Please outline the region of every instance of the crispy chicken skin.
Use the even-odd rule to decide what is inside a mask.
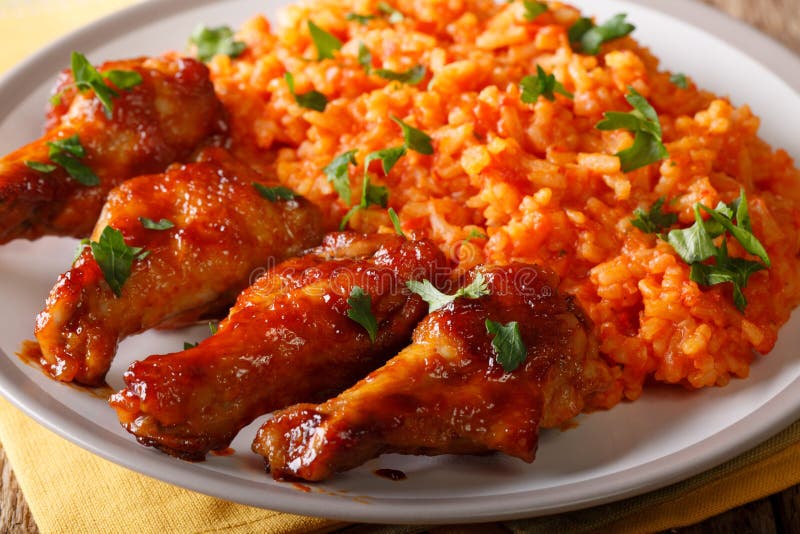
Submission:
[[[433,455],[450,453],[471,454],[500,451],[531,463],[535,457],[539,426],[554,427],[579,414],[589,396],[610,386],[611,374],[600,358],[590,322],[573,301],[556,294],[557,280],[554,274],[530,265],[479,268],[488,281],[492,294],[475,300],[461,298],[427,316],[414,332],[413,343],[386,364],[338,396],[320,405],[300,404],[275,413],[259,430],[252,449],[265,458],[274,478],[319,481],[387,452]],[[517,320],[528,356],[515,371],[506,373],[498,361],[484,322],[490,319],[504,324]]]
[[[235,161],[223,149],[209,148],[202,152],[197,163],[171,166],[164,174],[148,175],[129,180],[111,192],[92,236],[96,242],[107,225],[123,233],[127,246],[144,248],[150,255],[133,263],[130,276],[123,285],[119,297],[113,293],[89,247],[84,248],[70,270],[60,276],[36,321],[35,333],[41,348],[43,366],[55,379],[93,385],[101,384],[122,338],[153,327],[184,325],[212,312],[224,315],[240,291],[249,285],[254,272],[318,244],[323,235],[320,211],[302,197],[272,202],[262,197],[252,184],[258,182],[270,185],[261,177]],[[145,229],[138,217],[146,217],[156,221],[166,217],[175,227],[165,230]]]
[[[113,99],[113,116],[106,117],[103,106],[92,91],[79,92],[72,86],[73,80],[70,70],[62,73],[54,93],[62,93],[61,102],[49,110],[45,136],[0,159],[0,244],[16,238],[34,239],[44,235],[61,235],[84,237],[91,232],[108,192],[125,180],[144,174],[162,172],[172,162],[185,161],[203,140],[224,128],[222,107],[214,93],[207,68],[198,61],[173,55],[109,62],[98,69],[101,73],[114,69],[139,72],[143,82],[129,90],[117,90],[119,96]],[[67,138],[77,134],[87,155],[80,161],[93,170],[101,182],[96,186],[85,186],[74,179],[61,167],[47,174],[26,167],[26,161],[50,164],[47,142]]]
[[[408,241],[392,233],[364,236],[348,233],[327,235],[322,246],[271,270],[244,291],[216,333],[191,349],[167,355],[155,355],[131,365],[124,378],[128,387],[109,399],[123,426],[143,443],[184,459],[202,460],[208,451],[226,447],[241,428],[267,412],[299,402],[318,401],[337,393],[385,362],[387,357],[409,342],[414,327],[425,314],[426,304],[405,288],[406,280],[431,279],[447,267],[442,253],[428,241]],[[356,285],[368,293],[379,330],[373,343],[364,327],[347,316],[351,291]]]

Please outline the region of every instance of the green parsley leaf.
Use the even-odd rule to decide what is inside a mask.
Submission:
[[[346,204],[350,204],[352,196],[348,169],[350,164],[357,165],[355,157],[357,150],[355,149],[343,153],[334,158],[323,170],[329,182],[332,183],[334,188],[340,197]]]
[[[372,69],[372,55],[369,50],[363,42],[360,42],[358,52],[358,61],[360,65],[364,68],[367,73],[370,73]]]
[[[553,74],[548,74],[537,64],[537,76],[530,75],[523,77],[520,83],[521,93],[521,99],[523,103],[534,104],[538,100],[539,96],[543,96],[550,101],[555,101],[555,92],[571,99],[575,96],[566,90],[562,84],[558,82]]]
[[[747,302],[742,290],[746,287],[750,276],[756,272],[766,269],[767,267],[761,263],[740,258],[730,258],[727,253],[727,242],[723,240],[717,256],[715,265],[708,265],[700,263],[691,264],[690,279],[701,285],[708,286],[730,282],[733,287],[734,303],[739,311],[744,312]]]
[[[135,71],[130,71],[118,70],[114,69],[100,74],[106,79],[112,82],[117,87],[122,90],[129,90],[136,86],[141,84],[143,80],[141,74]]]
[[[472,229],[468,235],[463,241],[465,243],[470,241],[473,239],[488,239],[488,236],[484,233],[476,229]]]
[[[496,358],[503,368],[505,372],[510,373],[519,367],[525,360],[527,356],[527,350],[522,340],[518,324],[515,320],[505,325],[504,324],[487,319],[485,325],[487,332],[495,336],[492,341],[492,345],[496,353]]]
[[[130,275],[133,261],[137,259],[143,259],[148,253],[139,247],[128,247],[121,232],[109,226],[105,226],[97,242],[90,242],[91,250],[95,260],[103,273],[105,279],[114,293],[118,298],[121,294],[121,288]]]
[[[94,90],[96,96],[103,105],[106,116],[110,118],[112,116],[113,108],[112,99],[120,95],[111,88],[107,86],[104,79],[83,54],[73,51],[71,55],[71,68],[73,75],[75,86],[81,91]]]
[[[417,294],[429,304],[429,313],[436,311],[456,300],[458,298],[476,299],[486,295],[490,294],[487,281],[482,273],[477,272],[474,277],[472,282],[466,286],[459,288],[453,295],[448,295],[440,291],[428,280],[417,281],[413,280],[407,281],[406,285],[411,292]]]
[[[287,187],[281,186],[268,187],[256,182],[252,182],[254,187],[262,197],[272,202],[275,202],[279,200],[293,200],[295,197],[295,193]]]
[[[197,347],[199,344],[199,342],[192,343],[188,342],[184,342],[183,344],[183,348],[184,350],[188,350]]]
[[[646,99],[633,88],[629,86],[629,92],[626,96],[626,100],[635,108],[630,112],[604,112],[604,119],[598,122],[595,127],[600,130],[610,130],[625,129],[634,134],[634,142],[630,147],[615,154],[620,160],[623,172],[629,172],[661,160],[669,156],[667,150],[662,141],[662,131],[658,116],[654,108],[648,103]]]
[[[371,183],[369,175],[365,173],[364,180],[362,186],[362,192],[359,204],[354,205],[345,215],[340,223],[339,229],[343,230],[349,221],[356,212],[367,208],[372,205],[376,205],[386,209],[388,202],[389,192],[387,187],[383,186],[376,186]]]
[[[384,1],[379,1],[377,7],[380,11],[388,16],[388,21],[393,24],[403,21],[405,17],[402,12],[399,11]]]
[[[25,161],[24,164],[29,168],[38,172],[44,173],[46,174],[52,172],[57,169],[57,165],[48,164],[35,161]]]
[[[714,243],[703,222],[698,205],[695,205],[694,209],[695,217],[695,224],[686,229],[674,229],[670,231],[667,237],[667,241],[684,261],[688,264],[701,262],[717,254],[718,250]]]
[[[378,327],[376,319],[371,310],[371,296],[358,286],[354,286],[347,300],[349,308],[346,313],[348,317],[362,326],[367,332],[371,341],[374,343],[376,339]]]
[[[204,62],[208,62],[216,55],[226,55],[232,58],[235,58],[242,54],[246,48],[246,43],[235,40],[233,31],[229,27],[225,26],[210,28],[201,24],[194,29],[188,42],[196,46],[197,52],[197,58]]]
[[[349,12],[345,15],[345,19],[349,21],[357,21],[361,25],[368,25],[371,20],[375,18],[375,15],[368,14],[364,15],[353,12]]]
[[[405,145],[401,145],[402,146],[388,148],[376,151],[367,155],[364,165],[365,167],[365,175],[367,174],[370,163],[376,160],[380,160],[382,164],[382,168],[385,174],[388,174],[400,158],[405,154],[407,150]]]
[[[140,216],[138,218],[143,227],[147,229],[154,230],[166,230],[174,227],[175,226],[173,222],[165,218],[160,219],[159,221],[155,221],[149,218]]]
[[[634,218],[630,220],[631,224],[640,230],[645,233],[659,233],[677,223],[678,219],[678,215],[674,213],[666,213],[661,210],[665,202],[665,197],[661,197],[646,211],[641,208],[636,208],[633,213]]]
[[[627,35],[635,29],[634,25],[625,22],[626,14],[618,14],[599,26],[596,26],[591,19],[583,18],[579,19],[568,31],[568,36],[571,44],[576,51],[594,55],[599,52],[601,44]]]
[[[406,148],[413,150],[424,155],[429,155],[433,154],[433,150],[431,137],[419,130],[411,126],[404,122],[396,116],[391,116],[391,119],[400,126],[403,132],[404,143]]]
[[[673,73],[669,79],[671,83],[682,89],[688,89],[688,81],[686,77],[683,73]]]
[[[382,68],[374,69],[372,71],[375,75],[388,80],[414,85],[420,83],[426,74],[426,67],[422,65],[417,65],[404,72],[398,72]]]
[[[532,21],[545,12],[548,11],[548,7],[547,3],[530,0],[523,0],[523,4],[525,11],[525,19],[528,21]]]
[[[76,249],[73,259],[72,263],[75,263],[79,258],[83,252],[86,247],[90,245],[90,241],[87,237],[80,240],[80,241]]]
[[[341,49],[342,43],[339,39],[316,25],[313,21],[309,20],[307,24],[318,55],[317,60],[330,59],[334,59],[334,51]]]
[[[403,237],[406,237],[402,229],[401,223],[398,216],[396,212],[393,208],[389,208],[388,213],[391,221],[397,234]]]
[[[214,322],[210,321],[209,321],[208,325],[209,329],[211,335],[215,335],[218,331],[218,324]]]
[[[315,90],[312,90],[305,93],[296,93],[295,91],[294,78],[292,74],[286,71],[284,78],[297,104],[305,108],[321,112],[325,111],[328,101],[325,95]]]
[[[753,234],[748,230],[741,226],[735,226],[731,220],[715,210],[710,209],[704,205],[698,204],[700,208],[707,212],[712,218],[716,222],[728,231],[742,246],[746,251],[760,258],[768,268],[771,266],[771,262],[763,246]],[[746,205],[746,202],[742,203]]]
[[[46,142],[49,149],[48,155],[51,161],[65,169],[70,176],[81,184],[88,186],[94,186],[99,184],[99,179],[89,167],[78,160],[86,156],[85,150],[77,134],[67,138]]]

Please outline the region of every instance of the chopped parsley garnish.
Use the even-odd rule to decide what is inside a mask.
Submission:
[[[86,156],[86,152],[77,134],[70,137],[53,141],[46,143],[49,149],[48,156],[51,161],[65,169],[70,176],[80,183],[86,186],[94,186],[99,184],[99,179],[93,171],[79,160]],[[52,172],[52,165],[44,164],[37,162],[26,162],[26,165],[31,168],[40,167],[36,170],[44,169],[51,169],[46,172]]]
[[[630,112],[604,112],[604,119],[596,124],[596,128],[600,130],[610,130],[625,129],[634,134],[634,142],[632,146],[615,154],[620,160],[623,172],[629,172],[661,160],[669,156],[667,150],[662,141],[662,130],[657,113],[644,97],[633,88],[629,86],[629,93],[624,97],[635,109]]]
[[[545,12],[548,11],[548,6],[545,2],[541,2],[530,0],[523,0],[523,4],[525,11],[524,17],[528,22],[532,21]]]
[[[378,328],[377,321],[371,310],[371,296],[358,286],[354,286],[347,300],[349,308],[346,313],[348,317],[363,327],[367,332],[371,341],[375,342]]]
[[[73,260],[72,264],[76,262],[82,254],[85,248],[90,245],[91,241],[87,238],[82,238],[79,243],[74,254]]]
[[[482,273],[479,272],[475,274],[472,282],[466,286],[459,288],[453,295],[448,295],[440,291],[428,280],[417,281],[411,280],[406,282],[408,289],[419,296],[429,304],[429,314],[449,304],[459,298],[476,299],[490,294],[488,283]]]
[[[233,31],[229,27],[225,26],[210,28],[201,24],[194,29],[189,40],[190,44],[195,45],[197,52],[197,58],[204,62],[208,62],[216,55],[226,55],[232,58],[235,58],[242,54],[246,48],[246,43],[235,40]]]
[[[312,90],[305,93],[296,93],[295,90],[294,78],[292,74],[286,71],[284,78],[289,88],[290,92],[293,96],[296,103],[302,107],[321,112],[325,110],[328,102],[325,95],[315,90]]]
[[[601,25],[597,26],[591,19],[583,17],[576,21],[568,31],[569,40],[571,44],[576,51],[591,55],[595,55],[599,52],[601,44],[623,37],[631,33],[635,29],[634,25],[625,22],[626,14],[618,14],[613,17]]]
[[[139,217],[138,219],[144,228],[152,230],[166,230],[174,227],[175,226],[173,222],[165,218],[163,218],[158,221],[145,217]]]
[[[345,15],[345,19],[349,21],[357,21],[361,25],[368,25],[370,20],[374,19],[375,15],[368,14],[366,15],[360,14],[353,12],[349,12]]]
[[[118,298],[121,294],[121,288],[130,275],[133,261],[143,259],[150,253],[139,247],[129,247],[125,242],[122,233],[110,226],[105,226],[97,243],[91,240],[90,245],[93,256],[101,270],[107,283]]]
[[[363,42],[360,42],[358,52],[358,62],[365,70],[368,75],[372,70],[372,56],[369,50]]]
[[[420,130],[413,127],[404,122],[396,116],[392,116],[391,119],[401,127],[403,133],[404,143],[405,147],[424,155],[429,155],[433,154],[432,142],[430,136],[429,136]]]
[[[541,66],[537,65],[537,72],[536,76],[530,75],[523,77],[520,83],[521,93],[521,99],[523,103],[534,104],[541,95],[550,101],[555,101],[555,92],[571,99],[575,96],[566,90],[562,84],[558,82],[553,74],[548,74],[543,70]]]
[[[334,59],[334,51],[341,49],[342,43],[338,38],[316,25],[313,21],[309,20],[308,23],[308,28],[317,51],[317,60],[330,59]]]
[[[630,220],[631,224],[645,233],[653,233],[657,234],[674,225],[678,220],[678,215],[674,213],[666,213],[661,210],[665,202],[665,197],[661,197],[646,211],[641,208],[636,208],[633,213],[634,218]]]
[[[209,329],[211,335],[215,335],[218,331],[218,323],[212,322],[214,321],[209,321],[208,325]]]
[[[509,322],[507,325],[487,319],[485,325],[487,332],[494,335],[492,345],[496,353],[496,358],[503,368],[505,372],[510,373],[519,367],[525,360],[527,356],[527,351],[520,334],[518,323],[515,321]]]
[[[468,235],[463,241],[465,243],[470,241],[473,239],[488,239],[488,236],[484,233],[476,229],[472,229]]]
[[[377,205],[383,208],[387,206],[389,193],[387,187],[372,185],[369,175],[370,162],[380,161],[383,172],[388,174],[400,158],[406,154],[409,149],[427,155],[433,154],[432,139],[422,131],[411,126],[393,115],[391,119],[399,125],[403,132],[404,143],[400,146],[388,148],[372,152],[365,157],[364,168],[364,177],[360,202],[352,207],[343,218],[340,224],[340,229],[344,229],[352,216],[358,211],[367,208],[372,205]],[[349,178],[347,171],[348,163],[355,163],[354,150],[337,156],[324,170],[329,179],[334,185],[341,198],[349,197]],[[348,191],[343,195],[345,186]]]
[[[369,175],[365,175],[362,187],[362,192],[359,203],[351,207],[345,215],[340,223],[339,229],[343,230],[349,221],[356,212],[367,208],[373,204],[385,209],[388,203],[389,191],[385,186],[377,186],[372,184],[370,180]]]
[[[393,208],[389,208],[388,213],[391,221],[397,234],[403,237],[406,237],[402,229],[401,223],[398,216],[396,212]]]
[[[417,65],[405,71],[401,72],[394,71],[382,68],[372,69],[371,72],[380,77],[392,81],[396,81],[412,85],[419,84],[425,76],[427,71],[425,66],[421,65]]]
[[[190,342],[184,342],[183,344],[183,348],[184,350],[188,350],[197,347],[199,344],[199,342],[192,343]]]
[[[333,186],[340,197],[346,204],[350,204],[352,195],[350,184],[350,179],[348,169],[350,164],[357,165],[355,156],[358,150],[354,149],[343,153],[334,158],[323,170],[328,180]]]
[[[703,286],[707,286],[730,282],[733,286],[734,305],[743,312],[747,303],[742,291],[747,285],[750,275],[770,267],[771,263],[765,249],[752,232],[745,191],[741,189],[740,197],[728,205],[721,203],[713,210],[699,203],[694,206],[695,222],[690,228],[670,230],[666,240],[681,258],[691,266],[690,279]],[[727,234],[740,243],[746,251],[758,257],[763,263],[742,258],[732,258],[728,256]],[[706,221],[702,219],[701,210],[708,213],[712,219]],[[720,236],[724,236],[719,247],[715,245],[713,239]],[[701,263],[712,258],[716,260],[714,264]]]
[[[293,200],[295,197],[295,193],[287,187],[281,186],[268,187],[256,182],[252,182],[254,187],[262,197],[272,202],[275,202],[279,200]]]
[[[388,16],[388,21],[393,24],[403,21],[405,17],[404,17],[403,13],[399,11],[395,8],[384,1],[379,1],[377,7],[380,11]]]
[[[686,77],[683,73],[673,73],[670,77],[670,82],[682,89],[688,89],[688,81]]]
[[[43,163],[35,161],[25,161],[24,164],[28,167],[35,171],[47,174],[56,170],[57,169],[57,165]]]
[[[137,71],[112,70],[101,73],[95,69],[83,54],[73,51],[71,55],[71,68],[73,75],[73,85],[80,91],[93,90],[96,96],[104,107],[104,113],[108,118],[112,118],[113,108],[113,98],[120,96],[116,91],[106,84],[106,79],[122,90],[129,90],[142,83],[142,77]],[[52,96],[50,100],[53,105],[60,104],[62,92]]]

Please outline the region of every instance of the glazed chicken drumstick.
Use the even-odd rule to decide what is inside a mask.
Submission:
[[[109,99],[110,111],[97,97],[94,89],[77,90],[71,70],[63,73],[55,89],[56,102],[49,111],[45,136],[0,159],[0,244],[16,238],[34,239],[43,235],[61,235],[84,237],[91,232],[109,191],[123,181],[138,175],[161,172],[172,162],[185,161],[202,141],[222,128],[222,107],[214,92],[207,67],[192,59],[167,55],[162,57],[133,59],[106,63],[98,69],[100,73],[121,72],[140,77],[139,83],[122,90],[107,79],[101,82],[117,95]]]
[[[393,234],[362,236],[347,233],[328,235],[322,246],[301,257],[289,260],[268,272],[242,293],[226,319],[220,323],[218,331],[196,347],[172,354],[156,355],[133,364],[124,376],[127,387],[109,399],[124,427],[142,443],[184,459],[199,460],[209,451],[226,447],[239,430],[261,415],[297,402],[320,400],[347,387],[378,366],[409,341],[412,330],[425,313],[425,303],[406,289],[406,281],[434,277],[447,267],[442,253],[428,241],[412,242]],[[364,325],[370,317],[375,320],[372,335]]]
[[[611,383],[611,373],[600,357],[590,323],[573,301],[556,294],[557,277],[533,265],[514,264],[503,267],[476,268],[470,276],[484,276],[489,294],[473,300],[460,298],[427,316],[414,332],[413,343],[382,367],[342,394],[320,405],[300,404],[278,412],[260,428],[252,449],[265,458],[274,478],[319,481],[387,452],[433,455],[449,453],[470,454],[498,451],[532,462],[535,456],[539,426],[555,427],[575,416]],[[521,362],[514,370],[505,370],[515,339],[511,322],[518,324],[517,352]],[[496,335],[489,333],[487,319],[504,328]]]
[[[125,337],[158,326],[176,326],[193,322],[211,312],[222,316],[258,270],[318,244],[322,238],[321,214],[314,205],[285,189],[283,197],[264,198],[254,184],[275,186],[232,159],[223,149],[206,148],[196,163],[173,166],[163,174],[143,176],[127,181],[111,192],[92,236],[92,246],[85,246],[69,271],[59,277],[36,321],[35,333],[41,349],[41,364],[55,379],[91,385],[101,384],[116,352],[118,342]],[[125,254],[129,254],[130,274],[119,287],[113,288],[103,269],[115,272]],[[119,243],[106,238],[116,232]]]

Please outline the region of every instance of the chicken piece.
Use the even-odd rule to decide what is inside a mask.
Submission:
[[[111,192],[92,236],[96,243],[107,225],[120,231],[129,247],[142,247],[148,256],[133,261],[130,275],[116,296],[89,247],[84,247],[71,269],[60,276],[36,322],[35,333],[41,348],[43,366],[55,379],[93,385],[101,384],[122,338],[151,328],[189,324],[210,313],[224,314],[240,292],[268,265],[296,255],[321,241],[323,233],[320,211],[315,206],[299,196],[292,199],[271,201],[261,196],[253,184],[257,182],[268,185],[263,178],[235,161],[223,149],[209,148],[202,153],[198,163],[173,166],[163,174],[143,176],[127,181]],[[140,216],[156,221],[167,219],[175,226],[165,230],[146,229],[140,221]]]
[[[73,85],[72,72],[64,71],[55,90],[61,101],[49,110],[45,136],[0,159],[0,244],[16,238],[34,239],[46,235],[85,236],[91,233],[109,190],[131,177],[163,171],[169,164],[187,159],[203,140],[224,128],[222,106],[215,95],[206,66],[196,60],[170,55],[154,58],[143,58],[105,63],[98,71],[103,72],[114,70],[135,71],[141,75],[143,82],[127,90],[115,89],[119,96],[112,99],[113,113],[109,119],[93,90],[79,92]],[[51,164],[48,142],[64,140],[77,134],[86,154],[79,161],[90,168],[99,179],[99,186],[86,186],[72,178],[61,165],[50,172],[43,172],[27,167],[26,162]]]
[[[580,412],[592,395],[611,386],[612,373],[598,355],[598,346],[590,322],[573,301],[556,293],[556,275],[532,265],[514,264],[502,267],[476,268],[469,273],[473,278],[478,271],[484,274],[491,294],[474,300],[461,298],[431,314],[414,330],[413,343],[382,367],[342,394],[320,405],[300,404],[278,412],[260,428],[252,449],[265,458],[274,478],[320,481],[384,453],[426,454],[478,454],[497,450],[532,463],[536,452],[539,426],[556,427]],[[516,320],[527,355],[521,365],[511,372],[505,372],[486,326],[487,319],[504,324]]]
[[[423,316],[427,305],[404,286],[408,280],[434,277],[447,268],[443,254],[429,241],[408,241],[392,233],[363,236],[348,233],[328,235],[320,248],[275,267],[242,294],[228,316],[219,326],[218,332],[192,348],[178,353],[152,356],[131,366],[124,376],[127,387],[109,399],[123,426],[144,444],[185,459],[202,460],[208,451],[227,447],[238,431],[259,416],[297,402],[321,400],[345,388],[386,361],[387,357],[409,342],[412,330]],[[372,342],[364,326],[348,316],[352,294],[358,286],[372,299],[369,307],[378,327]]]

